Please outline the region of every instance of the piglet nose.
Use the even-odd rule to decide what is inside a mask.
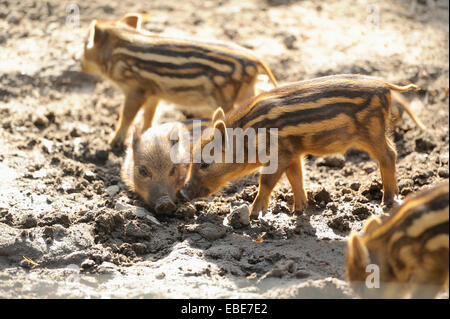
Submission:
[[[168,214],[172,213],[176,210],[176,206],[168,196],[163,196],[157,200],[155,207],[155,210],[157,214]]]

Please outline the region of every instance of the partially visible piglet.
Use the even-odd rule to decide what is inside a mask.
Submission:
[[[122,178],[131,190],[135,191],[157,214],[170,214],[176,210],[175,199],[176,192],[183,186],[187,173],[189,162],[189,152],[191,132],[194,127],[193,123],[203,123],[198,121],[197,122],[187,121],[185,122],[173,122],[151,127],[141,134],[137,130],[134,132],[132,141],[128,147],[122,169]]]

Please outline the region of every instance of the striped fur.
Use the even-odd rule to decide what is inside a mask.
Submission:
[[[354,287],[362,296],[373,297],[404,297],[408,294],[412,297],[426,297],[432,298],[444,288],[449,291],[449,185],[448,180],[436,185],[430,189],[422,191],[412,196],[408,197],[402,205],[392,211],[391,216],[383,221],[373,216],[365,223],[363,236],[359,237],[356,233],[352,233],[348,242],[347,265],[347,277]],[[364,270],[368,264],[377,264],[380,269],[380,289],[369,289],[364,285],[367,274]]]
[[[307,208],[307,199],[303,184],[302,157],[307,154],[320,156],[325,154],[342,153],[352,146],[366,151],[379,162],[384,191],[383,202],[390,205],[398,191],[395,173],[396,152],[393,144],[387,137],[391,107],[391,91],[405,91],[418,88],[414,85],[399,86],[371,77],[359,75],[336,75],[298,82],[276,88],[258,95],[246,105],[231,111],[221,124],[216,120],[215,127],[253,129],[264,128],[278,128],[278,171],[273,174],[261,174],[259,192],[252,206],[252,216],[265,211],[273,188],[285,172],[293,189],[295,201],[294,210],[300,212]],[[259,168],[262,164],[216,163],[203,170],[199,165],[191,164],[188,182],[184,189],[187,198],[206,196],[216,191],[228,181],[246,175]],[[202,188],[202,194],[197,193]],[[203,145],[210,142],[206,140]]]
[[[89,40],[86,45],[83,63],[83,69],[87,72],[99,75],[109,79],[118,85],[125,93],[126,99],[122,112],[119,125],[112,142],[122,142],[130,124],[140,107],[144,107],[145,129],[150,126],[159,100],[167,100],[191,108],[205,106],[213,109],[220,106],[226,111],[231,110],[234,104],[238,104],[254,95],[254,87],[259,71],[265,72],[276,87],[277,83],[269,67],[260,59],[247,50],[236,45],[218,42],[209,43],[192,40],[163,37],[151,34],[140,29],[140,22],[131,20],[129,15],[118,21],[93,21],[90,30]]]

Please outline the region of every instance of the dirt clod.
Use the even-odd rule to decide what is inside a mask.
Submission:
[[[348,220],[344,219],[346,218],[342,216],[339,216],[334,218],[327,223],[329,227],[340,232],[347,232],[350,230],[350,226]]]
[[[444,178],[449,178],[449,169],[444,167],[441,167],[438,169],[438,173],[439,177]]]
[[[326,166],[332,168],[340,169],[344,167],[345,165],[345,158],[343,155],[339,154],[339,155],[328,156],[321,158],[317,161],[317,165],[320,166]]]
[[[432,151],[436,146],[436,144],[427,139],[423,138],[419,138],[415,140],[415,150],[418,152],[424,153],[428,153]]]
[[[361,193],[362,193],[363,197],[364,195],[367,199],[372,200],[380,200],[382,197],[382,184],[378,181],[373,181],[368,187],[364,187],[364,188]]]
[[[179,215],[187,218],[191,218],[194,217],[194,216],[197,211],[195,206],[190,203],[185,203],[187,204],[180,205],[177,209],[175,213],[175,215]]]
[[[363,205],[358,205],[353,209],[352,214],[359,220],[364,220],[368,218],[371,214],[371,211],[367,206]]]
[[[37,222],[38,222],[35,216],[31,214],[28,214],[24,216],[21,223],[23,228],[32,228],[37,226]]]
[[[325,207],[327,203],[329,203],[331,200],[331,194],[324,188],[323,188],[313,196],[314,200],[318,205],[322,207],[322,206]]]
[[[151,235],[151,227],[145,224],[138,223],[137,221],[133,220],[128,222],[127,222],[124,228],[124,232],[126,237],[133,237],[137,238],[148,239]]]

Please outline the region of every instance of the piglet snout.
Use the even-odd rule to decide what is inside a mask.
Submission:
[[[164,197],[159,198],[156,203],[155,206],[155,210],[157,214],[168,214],[172,213],[176,210],[176,206],[171,199],[167,196],[162,196]]]

